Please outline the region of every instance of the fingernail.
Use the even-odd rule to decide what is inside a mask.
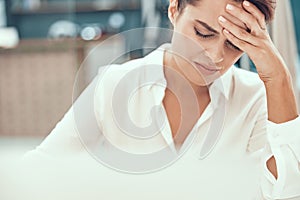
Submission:
[[[229,31],[226,29],[224,29],[224,32],[227,34],[229,34]]]
[[[243,1],[243,4],[246,6],[250,6],[250,3],[247,1]]]
[[[219,16],[219,21],[224,22],[226,22],[226,20],[223,16]]]
[[[226,7],[227,10],[234,10],[234,6],[230,5],[232,4],[227,4]]]

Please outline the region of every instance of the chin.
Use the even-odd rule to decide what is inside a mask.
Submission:
[[[217,72],[217,73],[210,75],[203,75],[200,73],[194,74],[188,78],[189,80],[189,81],[198,86],[202,86],[202,87],[211,85],[214,81],[221,77],[222,73],[221,72]]]
[[[209,67],[211,68],[206,67],[204,64],[200,64],[196,63],[189,66],[190,67],[188,71],[187,69],[186,72],[185,76],[189,79],[189,81],[198,86],[207,86],[211,85],[214,81],[221,77],[224,72],[224,69],[218,69],[214,67]]]

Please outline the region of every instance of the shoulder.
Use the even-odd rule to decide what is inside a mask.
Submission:
[[[136,59],[128,61],[122,64],[113,64],[105,66],[99,68],[97,77],[98,81],[98,87],[104,87],[101,89],[105,89],[106,91],[110,89],[124,80],[129,78],[133,78],[130,72],[137,71],[134,69],[139,69],[139,71],[143,70],[143,67],[145,62],[144,58],[138,58],[140,59]]]
[[[111,78],[119,78],[118,75],[124,75],[132,71],[137,71],[134,69],[138,69],[138,70],[141,74],[155,71],[155,72],[160,71],[161,68],[163,64],[163,60],[164,48],[166,48],[167,44],[155,49],[148,54],[141,58],[135,59],[125,62],[122,64],[114,64],[103,67],[100,67],[99,70],[98,75],[100,75],[104,77],[109,74]],[[150,66],[156,66],[154,67],[148,67]],[[156,70],[151,69],[156,68]]]
[[[99,83],[106,86],[111,87],[122,84],[124,86],[126,85],[130,87],[143,85],[143,83],[148,83],[160,81],[163,77],[163,51],[157,49],[145,56],[144,57],[128,61],[122,64],[116,64],[103,67],[100,68],[98,74]]]
[[[263,84],[259,77],[257,73],[248,71],[246,70],[235,67],[233,67],[233,77],[235,81],[236,82],[242,84],[243,86],[256,87],[261,87]]]
[[[95,89],[95,97],[102,99],[102,102],[106,102],[111,101],[116,93],[120,93],[124,95],[134,91],[138,88],[142,86],[148,85],[149,86],[158,80],[160,80],[162,75],[162,67],[152,61],[155,59],[153,59],[148,55],[142,58],[131,60],[122,64],[118,64],[110,65],[104,67],[100,67],[97,78],[97,85]]]
[[[230,113],[232,113],[232,119],[235,118],[240,122],[246,122],[253,125],[260,115],[267,117],[267,104],[266,91],[263,83],[259,77],[257,73],[251,72],[241,69],[235,67],[232,71],[232,79],[231,83],[229,99],[230,105]]]

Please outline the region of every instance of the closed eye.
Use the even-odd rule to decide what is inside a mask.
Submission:
[[[230,46],[228,47],[238,51],[242,51],[242,50],[233,44],[228,40],[226,40],[226,45]]]
[[[197,30],[197,28],[194,28],[195,32],[196,35],[202,38],[206,39],[214,36],[214,34],[204,34]]]

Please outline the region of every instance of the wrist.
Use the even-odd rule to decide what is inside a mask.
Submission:
[[[261,77],[261,79],[263,82],[266,88],[273,88],[273,87],[278,89],[279,88],[285,88],[287,87],[292,88],[292,82],[291,77],[288,71],[284,70],[280,72],[275,72],[267,77]]]
[[[288,74],[283,75],[285,74],[275,77],[275,76],[264,83],[266,90],[267,97],[268,113],[269,120],[275,123],[281,123],[289,121],[296,118],[298,116],[298,112],[296,100],[290,75]]]

